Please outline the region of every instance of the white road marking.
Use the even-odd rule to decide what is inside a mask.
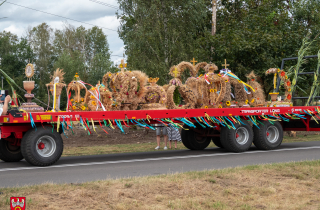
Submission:
[[[165,157],[157,158],[135,159],[129,160],[109,161],[97,162],[83,163],[71,164],[55,165],[44,167],[28,167],[8,168],[0,169],[0,172],[11,171],[29,170],[36,169],[42,169],[59,168],[70,167],[85,166],[100,165],[109,164],[126,163],[139,162],[156,161],[163,160],[184,159],[192,158],[209,157],[219,156],[238,155],[250,154],[261,153],[266,153],[275,152],[288,151],[303,150],[316,149],[320,149],[320,146],[313,146],[311,147],[290,148],[286,149],[272,150],[264,151],[266,150],[253,151],[249,151],[241,153],[229,153],[211,154],[195,155],[183,156],[179,156]]]

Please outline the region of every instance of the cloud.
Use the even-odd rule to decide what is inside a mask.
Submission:
[[[8,18],[0,20],[0,31],[9,31],[20,36],[24,36],[27,28],[30,27],[34,27],[44,22],[45,22],[53,28],[56,29],[62,29],[65,21],[76,27],[82,25],[87,29],[92,27],[92,25],[76,22],[75,20],[88,23],[102,27],[113,29],[114,31],[103,29],[104,32],[107,36],[111,51],[116,52],[120,51],[124,44],[118,35],[117,30],[120,24],[116,17],[116,10],[112,8],[87,0],[45,0],[47,1],[39,0],[31,0],[27,1],[23,0],[9,0],[0,7],[0,17],[8,17]],[[116,0],[100,0],[98,1],[117,6],[118,5]],[[55,16],[36,11],[35,10],[40,10],[45,12],[54,14],[59,16]],[[21,5],[29,8],[36,9],[33,10],[18,6],[13,4]],[[114,61],[119,57],[110,57]],[[69,21],[62,17],[70,18]]]

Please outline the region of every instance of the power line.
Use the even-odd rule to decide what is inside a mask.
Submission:
[[[62,16],[47,12],[39,10],[32,8],[17,4],[10,2],[6,2],[6,3],[14,5],[25,8],[36,11],[51,15],[66,19],[81,23],[87,24],[88,25],[97,26],[97,25],[92,24],[84,22],[69,18]],[[105,29],[113,31],[118,31],[116,30],[100,26],[97,27],[99,27]]]
[[[89,0],[89,1],[102,5],[115,9],[118,9],[118,6],[108,4],[100,1],[94,0]]]

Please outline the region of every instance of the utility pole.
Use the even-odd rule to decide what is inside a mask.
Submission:
[[[212,33],[211,31],[212,36],[214,36],[216,32],[216,0],[212,0]],[[214,47],[212,45],[211,50],[211,55],[210,59],[212,63],[212,55],[214,51]]]
[[[212,0],[212,36],[214,36],[216,32],[216,8],[217,10],[216,0]]]

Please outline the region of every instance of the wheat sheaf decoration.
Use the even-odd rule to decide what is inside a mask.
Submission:
[[[148,80],[149,83],[153,83],[154,84],[158,82],[159,78],[157,77],[158,78],[154,78],[150,77]]]

